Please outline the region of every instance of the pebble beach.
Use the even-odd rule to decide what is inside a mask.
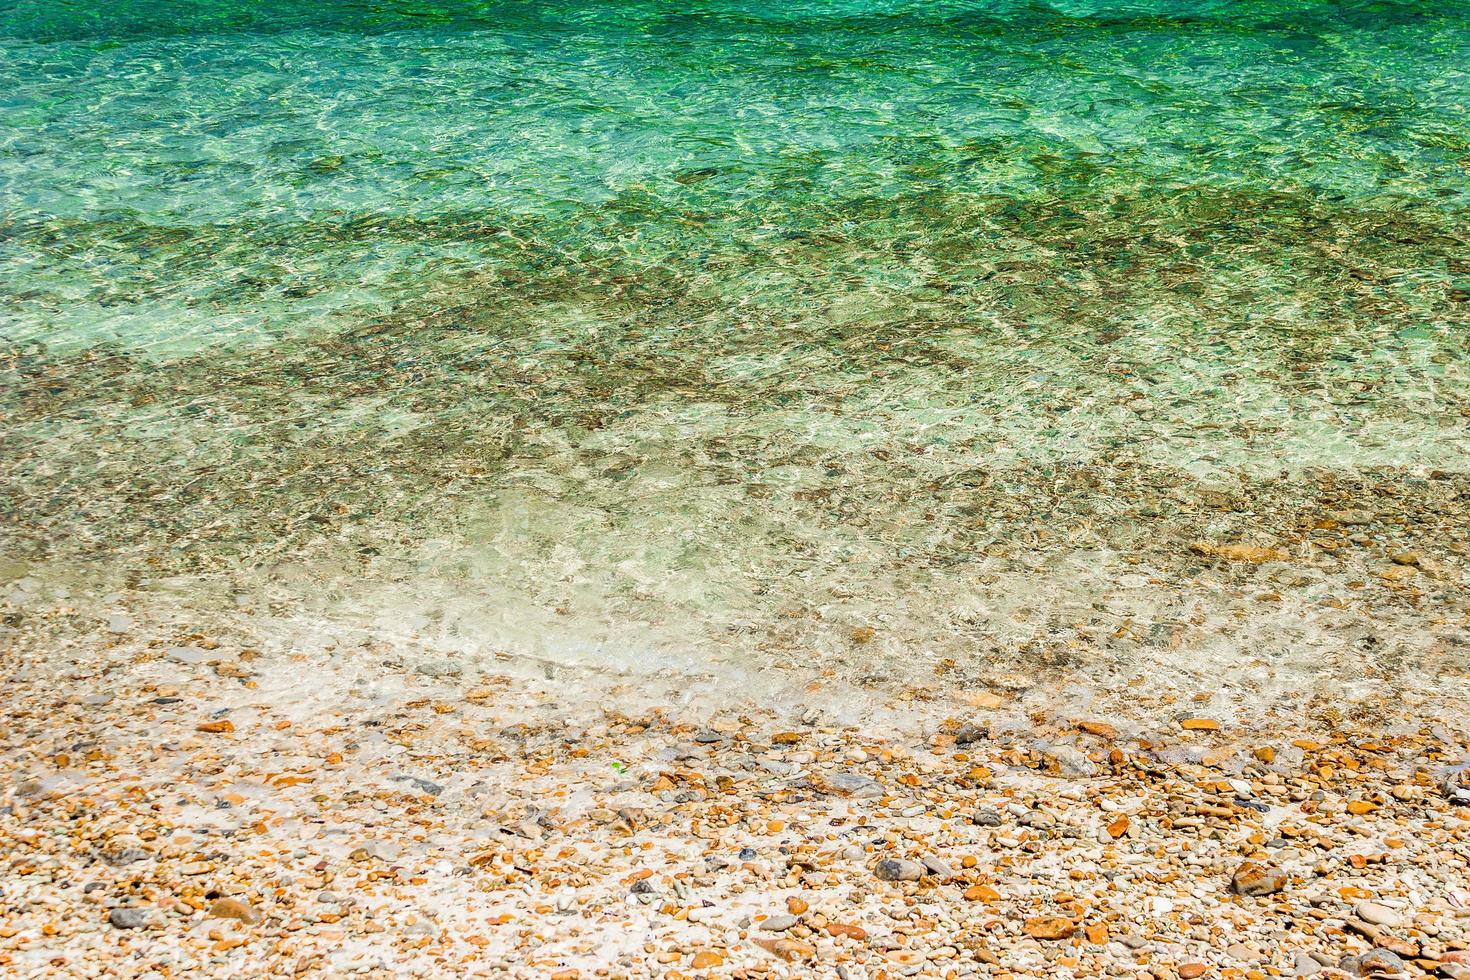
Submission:
[[[5,864],[0,966],[14,977],[350,976],[637,977],[1215,977],[1470,976],[1470,797],[1463,679],[1436,695],[1387,690],[1349,705],[1318,698],[1296,711],[1248,719],[1219,692],[1113,691],[1078,712],[1056,684],[1016,674],[872,694],[848,716],[767,708],[735,691],[690,699],[675,678],[557,678],[510,657],[397,664],[389,647],[345,642],[309,652],[246,647],[242,637],[196,633],[153,637],[124,615],[67,651],[68,610],[60,607],[43,630],[11,630],[0,723],[0,828]],[[827,695],[818,681],[802,693],[816,705]]]
[[[0,977],[594,980],[1470,978],[1470,0],[107,0],[0,1]]]

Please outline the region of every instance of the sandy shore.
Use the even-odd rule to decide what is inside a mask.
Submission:
[[[381,648],[265,652],[200,634],[140,639],[125,621],[115,639],[36,644],[11,635],[3,707],[0,824],[5,864],[0,963],[9,976],[467,975],[528,977],[829,976],[1259,977],[1391,973],[1470,976],[1470,807],[1455,805],[1453,771],[1468,747],[1453,699],[1388,692],[1347,712],[1315,702],[1292,725],[1245,721],[1209,693],[1118,697],[1083,717],[1020,676],[943,695],[897,691],[854,721],[816,708],[794,714],[740,698],[681,700],[679,679],[551,681],[512,662],[398,664]]]

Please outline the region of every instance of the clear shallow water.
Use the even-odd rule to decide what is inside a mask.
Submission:
[[[569,3],[69,4],[0,5],[0,343],[5,576],[68,583],[85,609],[163,596],[174,607],[281,623],[341,622],[395,639],[620,666],[784,663],[859,679],[926,676],[947,657],[961,681],[994,669],[1212,675],[1263,659],[1277,685],[1463,666],[1463,530],[1470,476],[1470,4]],[[1188,550],[1199,539],[1272,545],[1290,558],[1260,566],[1216,563]],[[1404,549],[1422,554],[1424,571],[1406,582],[1378,577]]]

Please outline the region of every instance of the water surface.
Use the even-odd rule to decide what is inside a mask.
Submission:
[[[60,588],[83,619],[157,600],[200,629],[226,615],[287,636],[329,622],[402,644],[639,669],[781,665],[856,681],[974,679],[1001,669],[1055,676],[1190,678],[1286,691],[1465,666],[1465,522],[1470,481],[1470,2],[469,2],[34,2],[0,4],[0,507],[0,566],[16,610]],[[1222,562],[1189,549],[1197,542],[1245,542],[1282,552],[1264,564]]]

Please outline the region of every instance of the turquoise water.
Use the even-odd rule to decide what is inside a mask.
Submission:
[[[864,680],[951,670],[1210,671],[1261,656],[1292,671],[1382,673],[1458,660],[1464,648],[1463,529],[1470,483],[1470,3],[502,3],[33,2],[0,4],[0,276],[1,550],[7,579],[69,583],[80,608],[137,604],[161,594],[177,615],[253,617],[261,630],[343,622],[395,641],[619,665],[784,664]],[[1224,566],[1189,551],[1195,540],[1269,545],[1290,560]],[[1423,556],[1413,580],[1379,579],[1395,551]]]

